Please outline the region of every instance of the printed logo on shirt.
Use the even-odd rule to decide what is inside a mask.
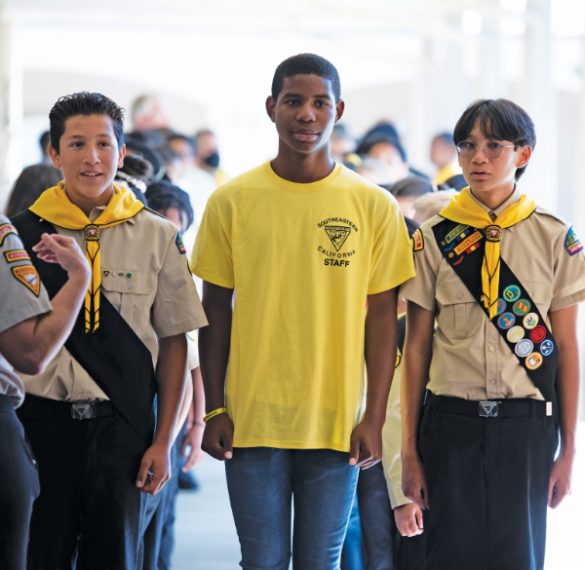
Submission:
[[[13,225],[4,223],[6,224],[0,224],[0,246],[2,246],[6,237],[11,234],[13,234],[18,235],[16,229]]]
[[[27,251],[23,249],[13,249],[11,250],[7,250],[4,254],[5,258],[8,263],[12,263],[18,261],[25,261],[23,260],[31,261]]]
[[[24,265],[22,266],[12,267],[11,270],[15,278],[30,290],[34,294],[38,297],[40,292],[40,284],[41,286],[40,278],[35,268],[31,265]]]
[[[574,227],[570,227],[565,238],[564,247],[571,257],[572,256],[579,252],[583,250],[583,245],[581,241],[576,234],[573,228]]]
[[[358,231],[358,227],[351,221],[342,217],[331,217],[321,221],[317,225],[317,229],[324,229],[320,236],[326,236],[328,240],[325,244],[317,247],[318,252],[323,256],[323,265],[330,267],[350,267],[350,259],[356,252],[351,246],[351,234]]]

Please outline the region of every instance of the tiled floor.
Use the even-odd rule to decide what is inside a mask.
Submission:
[[[237,537],[231,515],[225,482],[223,464],[206,456],[201,465],[196,468],[202,489],[196,494],[181,492],[179,496],[179,503],[177,517],[177,544],[173,570],[238,570],[239,548]],[[547,558],[546,570],[585,570],[585,557],[583,512],[585,514],[585,422],[581,422],[579,438],[581,453],[578,457],[573,479],[573,494],[555,511],[549,511]]]

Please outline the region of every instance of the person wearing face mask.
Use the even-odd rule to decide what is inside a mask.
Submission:
[[[209,129],[201,129],[195,135],[195,139],[197,151],[196,164],[199,168],[213,177],[216,185],[219,186],[229,181],[230,178],[220,166],[220,156],[216,134]]]

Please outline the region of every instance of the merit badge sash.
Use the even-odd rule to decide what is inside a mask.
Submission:
[[[101,325],[93,334],[86,334],[85,329],[84,307],[80,311],[72,332],[64,345],[98,385],[102,388],[118,411],[143,439],[148,445],[152,440],[154,425],[153,402],[156,391],[156,379],[150,352],[126,321],[104,295],[101,301]],[[43,233],[55,233],[54,227],[29,211],[25,211],[12,219],[28,252],[32,252],[32,246],[38,242]],[[35,255],[30,256],[51,298],[55,296],[67,280],[66,272],[57,264],[44,263]]]
[[[553,336],[540,312],[524,287],[504,261],[500,257],[500,278],[496,314],[490,319],[535,386],[540,390],[546,400],[555,401],[555,376],[557,367],[558,353]],[[500,227],[490,226],[482,230],[446,219],[433,227],[435,238],[444,257],[489,317],[489,312],[482,301],[481,271],[485,241],[500,239]]]

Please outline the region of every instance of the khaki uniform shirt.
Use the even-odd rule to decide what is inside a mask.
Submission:
[[[383,468],[387,484],[391,506],[393,510],[398,507],[412,502],[404,495],[402,488],[401,438],[402,429],[401,428],[401,404],[400,395],[401,373],[402,369],[401,362],[396,366],[387,405],[386,416],[382,434],[382,441],[383,445],[382,456]]]
[[[416,276],[402,287],[400,295],[435,314],[437,327],[434,337],[428,388],[433,394],[473,400],[515,398],[544,399],[476,300],[444,258],[435,240],[432,228],[442,221],[442,217],[436,216],[421,226],[424,244],[423,249],[414,253]],[[569,228],[564,222],[540,207],[530,217],[501,232],[501,255],[533,300],[550,328],[550,313],[568,307],[585,299],[585,258],[582,250],[571,255]],[[497,215],[506,207],[520,198],[519,190],[515,190],[511,197],[493,214]],[[489,209],[480,203],[489,214]]]
[[[206,325],[207,321],[188,268],[186,255],[180,253],[176,240],[176,228],[167,220],[146,209],[124,223],[102,230],[100,241],[102,279],[101,291],[132,328],[149,350],[155,367],[158,355],[158,339],[186,332]],[[109,398],[64,346],[43,374],[36,376],[23,376],[27,393],[51,399],[74,401],[99,399],[104,400]],[[83,231],[69,231],[58,228],[59,233],[72,236],[76,239],[81,247],[85,249]],[[91,211],[89,219],[94,220],[101,213],[102,207]]]
[[[46,292],[40,281],[38,274],[34,268],[22,242],[7,217],[0,215],[0,334],[26,320],[47,312],[52,309]],[[21,380],[0,352],[0,394],[11,398],[16,408],[23,402],[25,390]]]

